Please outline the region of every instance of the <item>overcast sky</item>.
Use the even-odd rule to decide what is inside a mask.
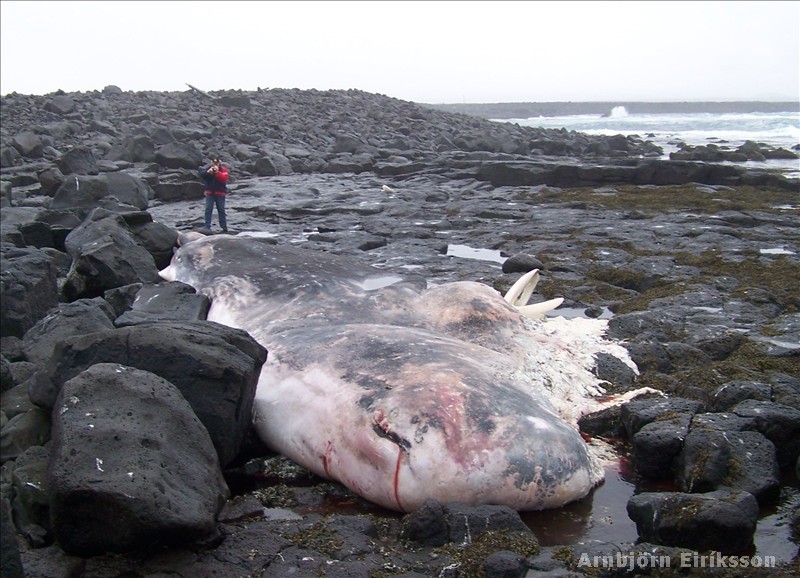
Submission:
[[[369,1],[82,2],[1,0],[0,93],[45,94],[58,90],[86,92],[114,84],[124,90],[184,91],[189,83],[204,90],[275,88],[357,89],[423,103],[488,102],[729,100],[800,100],[800,1],[631,2]]]

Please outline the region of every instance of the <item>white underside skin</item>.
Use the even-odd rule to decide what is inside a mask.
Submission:
[[[500,503],[522,510],[557,507],[582,497],[599,481],[595,473],[583,472],[558,488],[557,492],[543,498],[535,492],[520,491],[505,473],[508,458],[502,448],[494,450],[488,447],[465,453],[463,461],[457,462],[442,455],[440,449],[448,445],[439,432],[431,433],[410,452],[402,452],[397,445],[376,436],[362,434],[373,427],[366,414],[361,414],[358,422],[339,418],[351,415],[355,400],[352,388],[321,368],[311,368],[300,374],[286,371],[279,363],[268,362],[261,376],[272,385],[258,390],[255,406],[255,425],[264,439],[282,439],[281,452],[321,476],[339,481],[356,493],[384,507],[404,511],[415,510],[429,497],[443,502]],[[294,416],[292,420],[280,419],[287,414]]]
[[[213,246],[202,248],[199,242],[192,266],[175,262],[161,273],[164,279],[187,282],[213,299],[207,319],[245,330],[270,351],[262,370],[254,406],[254,425],[266,444],[317,474],[338,481],[366,499],[395,510],[411,511],[431,497],[440,501],[504,504],[521,511],[554,508],[583,497],[602,479],[604,447],[587,446],[577,430],[578,417],[614,402],[597,400],[606,391],[592,372],[597,352],[610,353],[637,371],[625,348],[604,338],[606,320],[551,318],[544,320],[541,306],[532,318],[523,312],[539,276],[535,270],[525,276],[504,297],[484,284],[464,282],[436,286],[420,293],[400,289],[378,303],[379,319],[359,318],[368,309],[363,290],[354,291],[355,306],[340,301],[309,303],[302,292],[292,297],[262,294],[257,281],[241,274],[204,279],[199,273],[214,259]],[[519,408],[510,409],[494,398],[496,391],[521,392]],[[469,418],[494,407],[489,434]],[[515,463],[526,463],[524,479],[511,474]],[[353,307],[352,319],[339,320],[342,308]],[[374,346],[390,357],[371,356],[368,346]],[[308,285],[324,285],[324,271]],[[420,425],[430,417],[430,428]]]
[[[505,475],[509,460],[503,447],[480,446],[472,450],[462,449],[459,453],[460,460],[451,459],[440,450],[448,445],[441,432],[431,432],[409,452],[402,452],[396,444],[376,436],[362,434],[373,427],[368,414],[360,414],[357,420],[341,418],[351,415],[355,399],[352,388],[318,366],[301,373],[287,372],[279,363],[269,362],[262,372],[262,378],[272,385],[258,390],[255,406],[255,425],[263,438],[269,440],[284,439],[280,447],[281,452],[321,476],[338,480],[355,492],[384,507],[404,511],[416,510],[426,499],[433,498],[442,502],[461,501],[472,503],[501,503],[522,510],[557,507],[582,497],[603,477],[597,468],[581,472],[546,495],[536,491],[534,483],[523,489],[515,487],[513,479]],[[402,422],[402,413],[397,413],[391,417]],[[551,427],[547,421],[540,421],[543,429]],[[281,419],[287,414],[294,416],[292,420]]]

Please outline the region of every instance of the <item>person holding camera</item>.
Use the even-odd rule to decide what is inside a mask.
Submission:
[[[220,226],[225,234],[228,232],[225,208],[225,201],[227,192],[227,188],[226,184],[229,178],[229,174],[228,169],[222,164],[218,155],[212,155],[212,161],[211,165],[200,169],[199,174],[200,178],[205,181],[205,208],[204,221],[205,229],[211,231],[211,224],[214,207],[216,206]]]

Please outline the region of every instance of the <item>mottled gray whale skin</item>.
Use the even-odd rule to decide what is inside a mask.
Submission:
[[[413,511],[429,498],[444,502],[506,505],[521,511],[558,507],[585,496],[602,478],[602,470],[574,424],[567,423],[552,401],[554,382],[570,378],[571,361],[557,357],[569,348],[560,337],[549,335],[515,309],[495,290],[480,283],[460,282],[425,288],[425,282],[359,264],[335,255],[272,244],[256,238],[217,235],[182,244],[161,277],[189,284],[212,299],[208,319],[245,330],[269,350],[256,392],[254,424],[265,444],[319,475],[336,480],[367,500],[397,511]]]

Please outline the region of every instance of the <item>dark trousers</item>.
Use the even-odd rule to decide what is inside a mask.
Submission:
[[[210,194],[205,196],[205,229],[211,229],[212,216],[214,207],[216,205],[220,227],[225,231],[227,231],[227,222],[225,210],[225,195],[221,194]]]

